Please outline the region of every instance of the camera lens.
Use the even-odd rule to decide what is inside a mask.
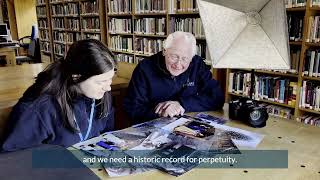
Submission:
[[[250,117],[252,121],[256,121],[260,119],[261,117],[261,112],[257,110],[255,110],[250,113]]]

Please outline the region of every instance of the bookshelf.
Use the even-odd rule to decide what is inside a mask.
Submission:
[[[51,59],[52,51],[52,32],[51,25],[50,12],[48,11],[49,5],[48,0],[37,0],[36,3],[36,7],[37,19],[39,30],[39,38],[41,55],[47,57],[42,59]]]
[[[252,93],[254,99],[257,95],[257,89],[262,88],[258,86],[261,81],[257,82],[257,78],[271,84],[268,85],[263,83],[264,87],[270,87],[268,96],[258,94],[259,98],[255,99],[259,102],[265,104],[266,107],[271,106],[276,106],[273,110],[280,112],[279,109],[284,110],[291,113],[292,119],[308,124],[320,126],[320,106],[319,108],[320,99],[317,99],[317,88],[319,85],[319,96],[320,94],[320,73],[318,76],[320,60],[320,35],[318,25],[314,26],[315,22],[319,23],[320,17],[315,18],[320,15],[320,4],[313,0],[306,0],[304,4],[292,4],[293,1],[288,0],[287,10],[289,37],[290,52],[291,66],[291,70],[287,71],[283,71],[255,70],[255,82],[248,82],[249,86],[253,85],[254,89]],[[225,93],[227,102],[236,98],[245,96],[246,88],[245,79],[241,80],[241,77],[245,74],[251,74],[248,70],[227,69],[227,78],[226,93]],[[279,98],[277,88],[282,89],[277,85],[280,83],[285,83],[283,93],[285,97],[284,101],[277,99]],[[270,88],[272,92],[270,96]],[[236,81],[236,88],[234,84]]]
[[[40,15],[37,19],[45,18],[47,19],[49,32],[49,39],[48,39],[42,41],[49,43],[51,49],[46,53],[51,54],[51,62],[65,56],[67,51],[73,42],[83,39],[90,38],[98,39],[105,43],[105,27],[104,0],[38,0],[39,2],[37,6],[43,6],[47,12],[47,16]],[[47,28],[39,28],[39,30],[44,30]],[[40,26],[39,19],[38,21]]]
[[[168,35],[169,34],[177,30],[191,32],[195,35],[197,40],[198,54],[199,55],[205,58],[206,56],[206,42],[199,14],[196,6],[195,1],[183,0],[185,1],[171,0],[158,0],[148,1],[152,4],[150,4],[143,0],[106,0],[106,7],[107,41],[108,48],[109,46],[119,59],[119,60],[133,63],[137,63],[144,58],[148,57],[162,50],[163,42]],[[193,24],[194,28],[189,28],[189,24]]]

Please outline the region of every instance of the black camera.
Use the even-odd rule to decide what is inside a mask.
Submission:
[[[269,117],[267,111],[268,110],[264,107],[259,106],[256,102],[251,99],[247,98],[240,98],[240,99],[232,101],[229,102],[229,118],[231,119],[244,121],[245,122],[251,126],[256,128],[265,126],[267,121]]]

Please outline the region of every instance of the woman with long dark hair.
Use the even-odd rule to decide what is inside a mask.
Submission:
[[[27,89],[23,96],[14,107],[10,115],[6,136],[2,146],[2,151],[13,151],[43,144],[50,144],[59,145],[67,147],[71,145],[98,135],[106,131],[114,130],[114,120],[110,94],[112,78],[116,64],[113,55],[109,49],[98,40],[88,39],[75,42],[70,48],[65,59],[54,62],[38,75],[35,83]]]

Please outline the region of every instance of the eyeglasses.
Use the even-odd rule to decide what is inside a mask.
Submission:
[[[180,57],[179,55],[175,54],[168,54],[169,60],[170,62],[174,63],[178,63],[179,59],[180,61],[180,63],[185,64],[191,63],[190,62],[192,58],[188,57]]]

